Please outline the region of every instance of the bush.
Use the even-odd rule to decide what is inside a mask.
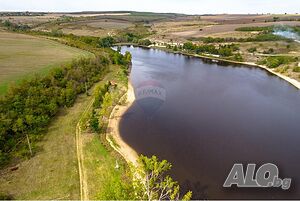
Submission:
[[[257,51],[257,48],[256,47],[252,47],[246,50],[250,53],[253,53]]]
[[[0,200],[14,200],[14,197],[11,195],[3,193],[0,192]]]
[[[233,60],[241,62],[245,61],[244,60],[241,54],[239,53],[238,53],[234,55]]]
[[[58,37],[64,36],[63,35],[63,34],[62,30],[55,29],[51,31],[51,36]]]
[[[246,32],[259,31],[272,32],[274,28],[274,26],[268,26],[264,27],[241,27],[234,30],[237,31],[241,31]]]
[[[293,70],[293,72],[300,72],[300,67],[294,67]]]
[[[288,64],[288,63],[297,61],[297,58],[285,56],[271,56],[273,57],[269,57],[259,62],[259,64],[265,65],[270,68],[275,68],[279,66],[284,64]]]
[[[273,54],[274,53],[274,49],[272,48],[268,49],[267,51],[263,51],[263,54]]]
[[[2,23],[4,27],[5,27],[10,30],[15,31],[26,31],[30,29],[30,26],[26,25],[18,24],[13,23],[8,20],[5,20],[4,23]]]

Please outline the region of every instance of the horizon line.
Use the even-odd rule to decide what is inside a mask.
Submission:
[[[193,15],[300,15],[298,12],[294,13],[287,13],[289,12],[283,13],[273,13],[269,12],[265,13],[250,13],[252,12],[246,13],[215,13],[189,14],[184,13],[168,12],[160,12],[148,11],[144,11],[124,10],[109,10],[105,11],[97,10],[99,11],[93,10],[85,10],[77,11],[79,10],[69,11],[44,11],[26,10],[0,10],[0,13],[5,13],[3,12],[12,13],[24,12],[37,13],[83,13],[87,12],[100,13],[105,13],[113,12],[117,13],[118,12],[123,13],[127,12],[146,13],[168,14],[174,14]]]

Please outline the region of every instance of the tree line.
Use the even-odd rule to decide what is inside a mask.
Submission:
[[[110,63],[115,63],[121,65],[127,65],[129,55],[123,56],[119,52],[107,49],[101,53],[105,52],[106,56],[98,55],[92,58],[82,58],[74,61],[70,64],[52,69],[46,76],[39,76],[37,75],[30,79],[25,79],[18,85],[10,87],[6,95],[0,98],[0,160],[0,164],[4,164],[16,153],[22,156],[29,156],[34,148],[32,141],[36,141],[52,119],[57,113],[61,107],[71,107],[74,103],[78,94],[86,92],[94,83],[99,81],[108,72]]]
[[[200,54],[207,54],[218,55],[222,57],[229,58],[232,60],[239,61],[243,61],[241,54],[237,53],[235,53],[239,50],[239,46],[237,44],[233,44],[219,45],[217,46],[208,44],[200,45],[193,44],[192,42],[187,42],[182,45],[176,46],[170,46],[170,44],[167,48],[173,49],[173,51],[179,51],[177,50],[186,51],[189,53]]]
[[[262,33],[253,37],[243,38],[237,38],[229,37],[225,38],[213,37],[206,37],[194,38],[190,38],[190,40],[195,41],[201,41],[204,43],[217,43],[236,42],[254,42],[273,41],[285,41],[289,42],[293,40],[286,38],[285,38],[281,36],[275,35],[271,33]]]

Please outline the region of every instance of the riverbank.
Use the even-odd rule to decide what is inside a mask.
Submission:
[[[107,140],[110,144],[118,153],[122,155],[127,162],[127,163],[135,165],[137,164],[138,155],[133,148],[129,146],[126,142],[124,142],[121,136],[119,127],[121,119],[125,113],[135,100],[134,90],[132,85],[130,81],[128,81],[128,88],[126,93],[121,97],[119,102],[125,104],[119,104],[114,107],[111,113],[109,120],[107,129],[106,138]]]
[[[266,66],[262,65],[259,65],[255,63],[249,62],[245,62],[235,61],[217,57],[213,57],[202,55],[187,53],[188,52],[175,51],[168,49],[164,47],[158,46],[145,46],[136,44],[124,43],[119,43],[115,45],[121,46],[123,45],[127,46],[131,46],[152,49],[156,49],[164,51],[171,53],[184,55],[186,56],[190,56],[205,59],[207,59],[218,62],[220,61],[222,62],[226,62],[234,64],[246,65],[247,66],[260,68],[265,70],[272,74],[277,76],[282,79],[286,81],[293,86],[300,90],[300,82],[294,79],[274,71]]]
[[[210,59],[212,60],[226,62],[235,64],[239,64],[248,66],[253,67],[257,67],[265,70],[274,75],[275,75],[284,80],[295,87],[300,90],[300,82],[296,80],[284,75],[274,71],[266,66],[262,65],[259,65],[255,63],[249,62],[243,62],[235,61],[219,58],[210,57],[201,55],[185,53],[180,52],[180,54],[188,56],[198,57],[199,58]]]

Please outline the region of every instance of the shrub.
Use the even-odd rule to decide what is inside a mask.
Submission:
[[[256,47],[252,47],[246,50],[250,53],[253,53],[257,51],[257,48]]]
[[[274,26],[267,26],[263,27],[241,27],[234,30],[237,31],[250,32],[255,31],[261,31],[272,32],[273,30]]]
[[[233,60],[241,62],[245,61],[244,60],[241,54],[239,53],[238,53],[234,55]]]
[[[293,72],[300,72],[300,67],[294,67],[293,70]]]
[[[272,48],[269,49],[266,51],[267,50],[263,51],[263,54],[273,54],[274,53],[274,49]]]
[[[271,56],[273,57],[269,57],[259,62],[259,64],[265,65],[270,68],[275,68],[279,66],[284,64],[288,64],[288,63],[297,61],[297,58],[285,56]]]

